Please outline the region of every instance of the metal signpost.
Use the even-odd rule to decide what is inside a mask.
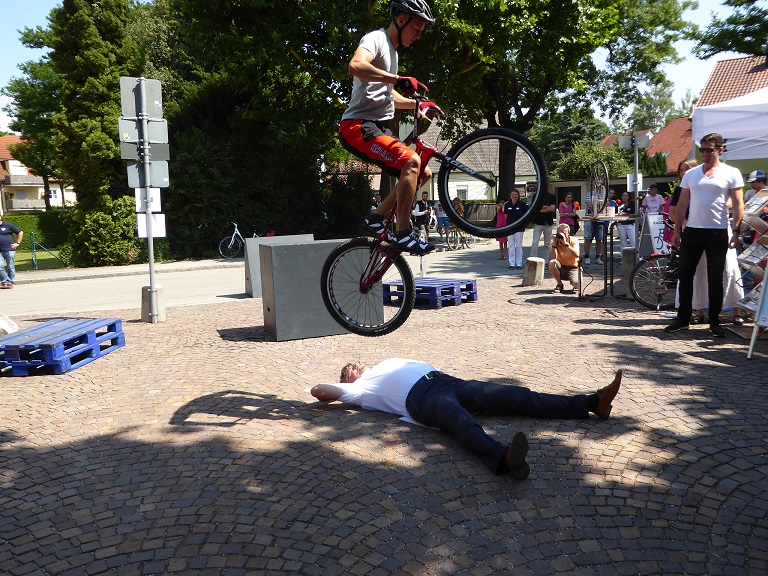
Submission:
[[[634,148],[634,175],[628,175],[628,178],[632,177],[632,190],[634,195],[635,209],[635,215],[639,215],[639,193],[642,181],[642,174],[639,174],[639,148],[648,148],[650,144],[650,136],[646,135],[633,135],[629,136],[619,136],[619,148]],[[641,234],[641,229],[645,226],[636,226],[636,232],[635,245],[639,250]]]
[[[143,209],[145,215],[150,279],[150,322],[154,324],[158,322],[157,290],[155,280],[153,236],[153,218],[165,218],[153,210],[153,189],[166,188],[169,184],[168,168],[169,152],[167,122],[162,117],[162,100],[161,85],[158,80],[130,77],[120,77],[121,95],[121,109],[122,115],[119,119],[119,130],[122,159],[128,160],[127,171],[129,186],[138,190],[137,214]],[[159,209],[159,195],[156,190],[154,197]]]

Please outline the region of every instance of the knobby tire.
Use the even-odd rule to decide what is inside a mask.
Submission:
[[[382,253],[374,250],[375,243],[372,239],[362,238],[355,238],[335,248],[326,259],[321,274],[321,292],[324,304],[333,319],[346,330],[362,336],[380,336],[393,332],[405,322],[412,311],[415,301],[414,279],[410,268],[401,254],[396,256],[380,280],[367,293],[361,290],[360,280],[366,269],[372,256],[380,261],[384,258]],[[384,289],[385,283],[392,287],[385,302]]]
[[[548,179],[544,160],[540,153],[528,138],[512,130],[501,128],[484,128],[471,133],[458,141],[446,154],[438,175],[438,191],[441,202],[450,220],[458,227],[471,235],[486,238],[498,238],[522,230],[539,212],[543,204],[545,195],[548,191]],[[523,189],[527,208],[517,219],[502,226],[496,226],[495,206],[489,211],[488,218],[480,217],[472,219],[472,204],[465,207],[464,215],[460,215],[450,200],[458,196],[457,186],[466,186],[470,197],[482,196],[495,204],[498,199],[507,199],[509,192],[515,185],[515,178],[525,174],[526,181],[536,188],[527,194]],[[495,186],[467,173],[467,169],[474,170],[483,177],[492,180]]]

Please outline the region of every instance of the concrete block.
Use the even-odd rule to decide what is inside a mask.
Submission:
[[[252,238],[246,238],[244,251],[245,271],[245,291],[247,295],[259,299],[262,295],[259,246],[264,245],[309,243],[315,240],[313,234],[300,234],[298,235],[292,235]]]
[[[152,323],[151,312],[151,286],[142,286],[142,293],[141,320],[143,322]],[[164,290],[162,285],[155,284],[156,304],[157,306],[156,311],[157,315],[156,322],[165,322],[167,318],[164,301]]]
[[[628,281],[632,271],[637,262],[637,253],[635,249],[631,247],[623,247],[622,252],[621,277]]]
[[[322,300],[320,289],[320,275],[325,261],[332,250],[347,240],[326,240],[314,242],[297,244],[263,244],[259,247],[263,312],[265,330],[277,341],[281,341],[342,334],[348,333],[328,313]]]
[[[545,265],[545,261],[543,258],[535,257],[528,257],[525,262],[524,275],[522,285],[525,286],[538,286],[543,284]]]

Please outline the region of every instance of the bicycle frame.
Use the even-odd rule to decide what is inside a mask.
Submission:
[[[434,157],[446,164],[463,172],[468,175],[481,181],[488,185],[492,188],[496,188],[496,182],[462,163],[457,161],[442,153],[433,145],[422,139],[419,132],[419,126],[418,109],[415,113],[414,123],[414,127],[410,134],[404,139],[404,143],[409,146],[414,145],[421,161],[421,167],[417,189],[424,184],[424,172],[430,160]],[[426,101],[425,97],[418,95],[412,97],[419,102]],[[434,121],[427,116],[422,116],[430,121]]]

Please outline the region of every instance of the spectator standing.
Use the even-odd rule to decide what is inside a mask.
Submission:
[[[0,288],[5,289],[9,289],[13,288],[16,273],[15,262],[16,250],[21,243],[24,235],[23,231],[9,222],[4,222],[0,214]],[[16,234],[16,241],[12,238]]]
[[[548,192],[545,195],[543,204],[538,214],[534,217],[533,222],[534,223],[531,249],[530,254],[531,257],[537,257],[539,242],[543,236],[543,244],[551,237],[557,206],[556,196]]]
[[[624,221],[619,221],[617,226],[619,235],[620,250],[626,246],[630,246],[634,249],[636,244],[635,208],[635,204],[629,192],[622,192],[621,204],[618,208],[618,215],[627,217],[628,219]]]
[[[506,226],[507,218],[506,214],[504,212],[504,207],[505,203],[502,201],[497,202],[497,209],[495,223],[496,228]],[[508,236],[503,236],[496,239],[498,240],[500,249],[500,260],[506,260],[508,257]]]
[[[768,189],[766,186],[767,177],[765,172],[760,170],[755,170],[750,173],[747,181],[750,186],[750,190],[745,193],[744,201],[748,201],[758,193]]]
[[[424,234],[423,238],[425,243],[429,241],[429,222],[431,214],[431,207],[428,201],[428,194],[425,190],[422,194],[421,200],[417,201],[414,208],[413,213],[415,228],[421,237],[422,230]]]
[[[509,269],[522,270],[524,229],[507,236],[509,245],[508,254]],[[505,203],[504,210],[508,222],[517,220],[525,211],[527,207],[526,203],[520,198],[520,193],[517,189],[513,189],[510,193],[510,199]]]
[[[571,283],[572,291],[576,291],[579,287],[578,278],[578,267],[579,251],[578,240],[570,236],[569,228],[567,224],[559,224],[557,230],[556,234],[552,236],[550,247],[550,254],[549,269],[557,284],[556,283],[555,292],[564,292],[563,280],[567,280]]]
[[[439,199],[434,205],[434,209],[437,219],[437,228],[441,239],[443,238],[443,234],[447,232],[447,228],[450,228],[451,223],[443,206]]]
[[[658,186],[655,184],[651,184],[649,188],[648,193],[642,201],[642,207],[646,214],[653,214],[660,213],[665,202],[665,199],[662,195],[658,194]]]
[[[577,207],[573,200],[573,195],[569,193],[565,196],[564,201],[559,204],[559,224],[567,224],[569,227],[571,237],[576,234],[577,230],[576,224],[578,216],[576,213]]]
[[[719,316],[723,302],[723,276],[728,247],[738,241],[738,231],[741,226],[744,208],[742,188],[744,184],[742,175],[737,169],[719,161],[725,142],[720,134],[712,133],[702,137],[699,150],[704,160],[702,165],[687,171],[683,177],[672,244],[680,247],[679,307],[676,320],[664,329],[667,333],[688,329],[692,313],[693,286],[696,269],[703,253],[707,255],[708,296],[710,333],[717,338],[725,338],[725,332],[720,325]],[[729,226],[728,203],[731,199],[734,232],[729,239]],[[688,217],[684,232],[682,215],[686,212]]]
[[[593,193],[591,190],[585,199],[586,212],[585,213],[583,238],[584,238],[584,258],[583,263],[588,266],[591,262],[589,256],[593,239],[595,242],[595,247],[596,263],[601,265],[604,264],[603,258],[605,227],[600,220],[595,219],[594,207],[592,197]]]

